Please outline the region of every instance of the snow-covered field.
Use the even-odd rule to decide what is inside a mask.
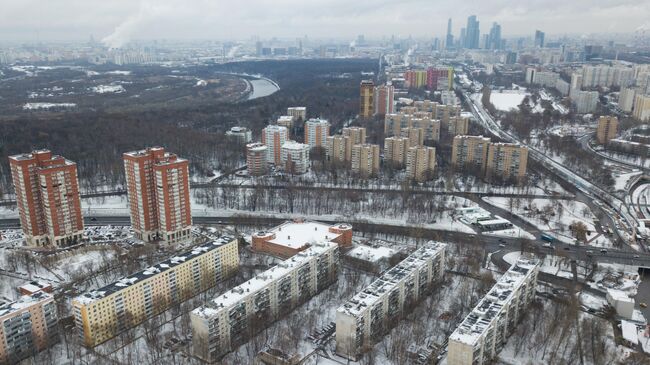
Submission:
[[[62,109],[73,108],[77,106],[75,103],[57,103],[37,102],[31,103],[26,103],[22,106],[24,110],[41,110],[58,109]]]
[[[118,93],[123,93],[127,90],[121,85],[100,85],[93,87],[90,89],[92,92],[100,94],[111,93],[117,94]]]
[[[493,90],[490,95],[490,101],[494,106],[498,110],[505,111],[509,111],[513,109],[518,111],[518,107],[524,99],[525,97],[531,95],[528,92],[519,90],[504,90],[500,92],[496,90]]]

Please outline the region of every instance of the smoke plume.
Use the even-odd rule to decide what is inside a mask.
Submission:
[[[141,29],[146,25],[162,15],[169,10],[169,8],[156,3],[155,1],[149,0],[141,0],[139,8],[137,12],[128,16],[122,23],[117,26],[111,34],[102,39],[102,43],[106,46],[112,49],[116,48],[120,48],[129,43],[136,34]]]

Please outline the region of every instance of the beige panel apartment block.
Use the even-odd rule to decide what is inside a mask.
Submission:
[[[453,140],[451,161],[453,168],[462,169],[469,168],[476,169],[482,174],[485,170],[488,150],[490,142],[489,138],[481,136],[474,136],[462,135],[460,136],[455,136]]]
[[[409,142],[408,138],[404,137],[389,137],[385,139],[384,146],[384,158],[388,165],[394,168],[398,169],[403,168],[406,162],[406,158],[407,152],[409,146]]]
[[[514,179],[519,181],[525,177],[527,168],[528,149],[517,144],[501,143],[490,143],[488,149],[486,172],[486,180],[505,180]]]
[[[596,133],[597,140],[599,144],[606,144],[612,139],[616,138],[618,130],[618,118],[614,116],[601,116],[599,119],[597,128]]]
[[[354,145],[352,148],[352,163],[351,161],[352,172],[363,177],[377,176],[379,171],[379,146],[375,144],[363,144],[361,145]]]
[[[239,267],[238,240],[230,236],[223,236],[217,239],[195,247],[191,251],[178,255],[146,269],[128,276],[104,287],[81,295],[72,300],[72,307],[78,332],[84,346],[93,347],[106,341],[150,318],[166,310],[175,303],[183,302],[212,287],[235,274]]]
[[[434,147],[416,146],[414,147],[410,147],[408,151],[406,172],[409,177],[419,182],[423,182],[432,179],[436,164],[436,150]]]

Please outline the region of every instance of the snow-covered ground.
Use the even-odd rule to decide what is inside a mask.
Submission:
[[[609,150],[600,150],[597,152],[604,154],[613,158],[619,160],[632,164],[642,165],[646,168],[650,168],[650,159],[646,158],[643,158],[639,156],[621,153]]]
[[[552,199],[514,199],[511,203],[510,198],[496,197],[483,197],[484,201],[495,206],[508,210],[535,226],[542,231],[546,231],[550,232],[557,238],[563,242],[575,244],[575,239],[569,227],[573,222],[582,222],[586,226],[588,231],[587,238],[587,244],[592,246],[605,247],[611,247],[612,244],[608,237],[600,234],[596,231],[594,224],[595,217],[588,206],[581,202],[568,200]]]
[[[22,106],[24,110],[41,110],[58,109],[62,109],[73,108],[77,106],[75,103],[57,103],[37,102],[31,103],[26,103]]]
[[[531,95],[527,91],[517,90],[504,90],[500,92],[497,90],[492,90],[490,97],[490,101],[494,106],[498,110],[505,111],[509,111],[513,109],[518,111],[518,107],[524,99],[525,97]]]
[[[552,255],[546,255],[543,260],[540,267],[540,271],[553,275],[566,278],[572,279],[573,275],[571,269],[570,259],[556,256]],[[504,255],[503,259],[507,262],[512,265],[518,260],[521,255],[521,252],[511,252]]]
[[[92,92],[100,94],[111,93],[117,94],[118,93],[122,93],[126,92],[126,89],[121,85],[100,85],[93,87],[90,89]]]
[[[531,234],[517,226],[512,227],[514,228],[496,231],[490,231],[482,232],[483,235],[489,235],[501,237],[516,238],[523,238],[533,240],[537,237]]]
[[[541,299],[541,307],[530,311],[518,326],[499,355],[499,364],[517,364],[536,365],[559,364],[576,364],[580,363],[577,339],[579,338],[576,320],[565,317],[568,313],[565,304],[558,303],[547,299]],[[612,364],[625,363],[624,359],[629,350],[616,344],[613,328],[610,322],[599,317],[580,312],[577,319],[580,323],[585,364]]]
[[[626,190],[629,186],[628,187],[628,182],[632,179],[642,174],[644,172],[636,170],[633,170],[633,171],[621,173],[613,174],[613,176],[615,180],[615,190],[622,190],[620,191]]]

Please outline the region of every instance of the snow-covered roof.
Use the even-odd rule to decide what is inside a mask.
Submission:
[[[487,226],[497,224],[510,224],[510,221],[507,220],[502,218],[496,217],[495,219],[483,220],[478,220],[476,223],[477,225],[482,226]]]
[[[33,293],[38,291],[42,289],[51,287],[51,284],[45,282],[37,281],[32,281],[24,285],[20,286],[20,289]]]
[[[291,140],[287,140],[286,142],[282,144],[281,148],[283,149],[301,151],[305,150],[309,150],[309,145],[301,143]]]
[[[279,117],[278,117],[277,121],[280,122],[293,122],[293,117],[288,115],[283,115]]]
[[[340,233],[331,232],[330,227],[338,227],[346,224],[338,224],[333,226],[313,221],[288,221],[268,231],[263,231],[253,234],[259,236],[265,236],[271,233],[276,237],[268,241],[270,243],[296,249],[315,242],[326,241],[331,241],[339,237]],[[351,228],[351,226],[347,225],[343,228]]]
[[[336,243],[322,241],[316,243],[306,250],[299,253],[249,280],[211,300],[205,305],[194,310],[193,314],[201,317],[208,318],[216,315],[223,310],[227,310],[232,306],[240,302],[246,298],[266,288],[274,282],[288,275],[305,264],[338,247]]]
[[[248,128],[240,126],[234,126],[226,133],[232,133],[230,134],[239,133],[247,133],[251,131]]]
[[[82,304],[87,305],[130,286],[168,270],[186,261],[206,253],[231,242],[235,239],[233,236],[223,235],[221,237],[203,244],[199,245],[184,253],[170,258],[164,261],[116,281],[99,289],[88,292],[76,297],[74,300]]]
[[[253,143],[251,143],[247,144],[247,149],[250,151],[264,151],[268,149],[269,148],[265,145],[261,143],[257,142]]]
[[[337,309],[337,311],[351,316],[358,317],[387,295],[403,281],[407,279],[411,274],[416,272],[440,255],[445,249],[447,245],[444,243],[431,241],[426,244],[415,251],[400,263],[389,270],[363,290]]]
[[[377,262],[383,259],[387,259],[391,257],[396,254],[396,251],[384,246],[373,247],[371,246],[359,245],[345,254],[348,256],[365,261],[372,262]]]
[[[492,215],[491,213],[484,209],[479,206],[471,206],[473,207],[456,208],[456,212],[462,215],[463,218],[471,223],[475,223],[479,221],[486,221],[491,219]]]
[[[481,338],[499,317],[501,312],[504,308],[513,298],[513,294],[526,280],[530,275],[537,271],[536,269],[539,265],[539,260],[532,258],[520,258],[496,283],[486,295],[456,329],[450,337],[450,340],[456,341],[474,346],[478,339]]]
[[[329,124],[328,120],[317,118],[310,118],[306,123],[306,124],[311,125],[329,125]]]
[[[610,297],[615,301],[629,302],[634,303],[634,299],[629,297],[625,292],[620,290],[614,289],[607,289],[607,292],[609,296]]]
[[[626,341],[630,342],[635,345],[638,343],[638,335],[637,326],[633,323],[629,321],[623,320],[621,322],[621,328],[623,337]]]
[[[12,313],[32,306],[44,301],[52,299],[53,295],[40,291],[33,294],[21,296],[17,301],[7,303],[3,303],[0,307],[0,317],[7,315]]]

